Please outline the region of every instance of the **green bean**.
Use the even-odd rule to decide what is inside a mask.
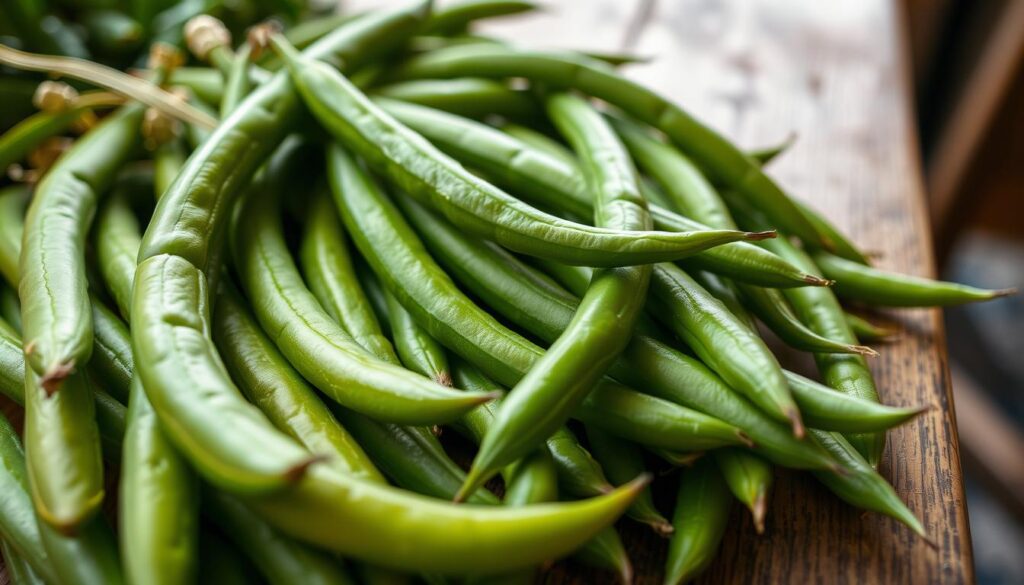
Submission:
[[[252,83],[249,72],[251,67],[252,49],[247,42],[240,50],[236,52],[230,64],[230,69],[225,76],[224,91],[220,103],[220,115],[222,119],[227,117],[250,92]]]
[[[510,90],[506,85],[486,79],[466,78],[455,80],[417,80],[386,85],[373,90],[372,94],[451,112],[471,118],[482,118],[493,115],[499,115],[514,119],[531,119],[541,115],[541,111],[532,95],[526,90]]]
[[[9,284],[16,287],[20,279],[20,272],[18,263],[24,226],[23,220],[29,196],[29,190],[23,185],[15,185],[0,189],[0,273]]]
[[[484,171],[497,182],[505,185],[517,194],[541,206],[579,217],[593,216],[593,202],[578,172],[561,157],[555,157],[505,133],[461,117],[416,105],[379,98],[376,102],[388,113],[424,136],[461,162]],[[758,284],[786,287],[822,283],[821,279],[804,274],[772,254],[744,242],[733,242],[694,255],[683,262]],[[662,230],[683,232],[708,228],[657,206],[650,206],[655,227]]]
[[[100,517],[92,520],[82,527],[76,535],[72,536],[63,535],[44,523],[40,523],[40,536],[51,561],[59,583],[72,583],[84,585],[120,585],[123,581],[115,538],[104,518]]]
[[[354,275],[354,271],[343,228],[328,194],[321,191],[311,201],[299,256],[306,283],[325,311],[349,333],[357,343],[383,361],[398,364],[399,360],[390,341],[385,337],[364,293]]]
[[[5,541],[0,540],[0,551],[9,580],[14,585],[45,585],[45,582],[33,568]]]
[[[68,128],[73,122],[81,116],[83,110],[79,108],[73,108],[58,112],[39,112],[23,120],[0,136],[0,171],[5,173],[10,165],[20,161],[33,149],[46,139],[58,135]]]
[[[594,389],[573,415],[589,425],[596,426],[622,438],[648,446],[683,451],[707,450],[730,445],[742,445],[753,446],[751,440],[737,428],[711,416],[683,407],[663,399],[635,392],[622,392],[603,384]]]
[[[514,123],[504,123],[499,127],[502,132],[518,140],[529,147],[545,154],[574,169],[578,167],[578,161],[572,151],[566,146],[554,138],[532,128]],[[389,104],[381,104],[387,109]]]
[[[132,309],[133,339],[137,370],[162,427],[174,444],[207,479],[219,487],[236,492],[262,491],[279,489],[298,480],[312,461],[311,456],[282,433],[272,428],[258,409],[244,401],[225,370],[209,336],[206,279],[202,272],[186,260],[174,255],[159,255],[140,262],[135,278]]]
[[[21,323],[20,304],[17,294],[13,289],[0,281],[0,318],[9,323],[8,327],[20,336],[21,330]]]
[[[607,570],[615,571],[620,583],[628,584],[633,582],[633,567],[619,535],[613,528],[609,527],[601,531],[582,548],[572,556],[572,560],[591,566]]]
[[[651,272],[650,265],[596,271],[571,320],[540,359],[511,390],[498,411],[494,426],[488,431],[475,458],[465,485],[471,490],[499,468],[524,455],[565,422],[571,411],[612,364],[627,343],[644,305]],[[581,158],[583,172],[596,197],[594,214],[596,226],[624,230],[644,230],[651,228],[651,220],[637,184],[637,174],[624,148],[598,113],[585,101],[567,94],[556,94],[547,98],[549,116]]]
[[[198,566],[197,546],[199,493],[196,478],[182,458],[170,445],[148,400],[140,379],[135,376],[129,402],[127,423],[124,438],[119,498],[120,544],[127,581],[134,583],[172,583],[187,582],[196,578]]]
[[[36,572],[50,582],[56,582],[56,576],[46,551],[40,539],[39,530],[28,491],[24,453],[16,432],[5,416],[0,415],[0,487],[4,496],[0,501],[0,536],[8,548],[14,551]],[[8,367],[5,357],[4,366],[6,376]]]
[[[835,292],[840,297],[877,306],[920,307],[949,306],[988,300],[1016,293],[1016,289],[988,290],[947,282],[883,271],[827,253],[815,253],[813,259],[827,277],[836,281]]]
[[[393,296],[385,291],[392,334],[396,349],[405,367],[429,378],[443,386],[452,386],[451,376],[447,358],[442,347],[414,321],[412,317]]]
[[[311,452],[325,459],[326,464],[347,475],[381,483],[385,480],[368,456],[352,436],[339,423],[304,379],[296,372],[262,331],[233,288],[225,284],[217,298],[213,321],[213,337],[228,371],[249,400],[254,404],[282,431],[295,438]]]
[[[172,86],[182,86],[189,90],[205,103],[215,105],[220,103],[225,89],[223,75],[215,69],[204,67],[180,67],[171,72],[168,79],[168,84]]]
[[[791,148],[796,141],[797,137],[796,133],[791,133],[787,138],[777,144],[748,151],[747,155],[763,167],[766,166]],[[795,200],[799,204],[799,200]]]
[[[488,315],[480,313],[422,251],[422,245],[405,231],[404,220],[415,222],[437,258],[477,295],[493,307],[521,304],[530,308],[531,320],[518,323],[545,340],[559,334],[572,317],[575,302],[551,284],[523,287],[536,279],[519,277],[532,270],[507,255],[487,258],[492,247],[480,246],[477,239],[466,237],[409,198],[398,196],[406,220],[387,213],[390,229],[377,222],[361,230],[368,234],[388,233],[389,247],[401,243],[401,252],[383,247],[372,255],[371,241],[355,240],[373,264],[373,255],[389,262],[388,278],[398,279],[396,295],[415,293],[408,301],[421,305],[417,310],[408,309],[429,331],[456,353],[482,367],[492,377],[512,384],[530,364],[529,355],[521,349],[511,352],[506,342],[509,333]],[[663,398],[711,414],[746,431],[771,460],[790,467],[827,467],[831,465],[815,447],[794,439],[789,432],[754,409],[700,363],[645,335],[636,335],[626,349],[624,358],[613,370],[613,376]],[[351,206],[345,201],[358,193],[349,188],[336,195],[346,221],[354,231],[357,220],[381,212],[372,206]],[[410,258],[419,258],[411,262],[392,262],[393,258]],[[506,294],[503,304],[493,300]],[[507,266],[511,277],[501,275]],[[453,316],[451,307],[461,307]],[[509,364],[521,364],[510,371]]]
[[[433,14],[423,31],[424,33],[445,34],[452,34],[462,32],[475,20],[525,13],[536,10],[540,7],[536,2],[529,0],[464,0],[439,10]]]
[[[646,471],[643,464],[643,454],[637,446],[614,436],[596,427],[591,426],[586,429],[590,446],[612,480],[617,484],[622,484]],[[659,535],[667,537],[673,530],[671,523],[658,511],[648,488],[641,493],[627,511],[627,515],[636,520],[651,527]]]
[[[648,448],[649,451],[674,467],[691,467],[697,461],[702,458],[705,454],[704,452],[682,452],[656,448]]]
[[[532,81],[583,92],[619,108],[641,121],[659,129],[674,143],[717,179],[766,212],[774,224],[811,244],[829,246],[777,184],[761,171],[759,165],[724,138],[692,117],[681,108],[639,84],[623,77],[609,66],[582,56],[565,53],[546,53],[516,49],[499,45],[470,45],[441,50],[412,58],[395,75],[396,79],[440,78],[475,76],[495,78],[524,77]]]
[[[391,331],[386,297],[385,292],[375,274],[359,258],[360,262],[356,266],[356,278],[364,293],[379,328],[386,338],[390,337]],[[385,360],[397,364],[401,364],[396,355],[393,360]],[[471,414],[475,411],[469,411],[467,415]]]
[[[94,243],[99,270],[121,316],[127,319],[131,301],[131,282],[134,277],[137,255],[141,240],[140,226],[129,201],[131,186],[122,185],[116,188],[100,207],[96,220]]]
[[[22,304],[24,337],[31,350],[26,357],[34,372],[42,377],[41,384],[52,393],[77,364],[85,364],[91,355],[93,334],[84,263],[84,248],[86,233],[94,214],[99,195],[113,181],[115,173],[133,152],[137,144],[143,108],[136,105],[123,108],[80,139],[50,170],[37,188],[26,217],[20,263],[21,276],[19,288]]]
[[[132,374],[134,370],[130,333],[125,323],[93,296],[92,301],[92,314],[95,333],[93,355],[88,365],[89,373],[109,392],[119,400],[127,402],[130,391]]]
[[[846,312],[845,317],[847,324],[858,340],[865,342],[881,342],[890,340],[897,334],[895,331],[876,325],[865,319],[856,315]]]
[[[689,581],[703,571],[715,556],[725,532],[731,501],[727,487],[720,472],[712,461],[699,461],[693,468],[682,471],[673,520],[675,531],[670,541],[664,583],[673,585]]]
[[[234,240],[235,264],[249,298],[257,300],[254,311],[265,330],[275,332],[274,342],[297,370],[334,400],[346,407],[385,421],[412,424],[431,424],[450,421],[460,414],[494,397],[484,394],[458,392],[399,367],[379,360],[361,347],[334,321],[326,314],[303,283],[285,242],[277,198],[282,187],[276,183],[258,188],[269,192],[248,200],[240,215],[246,219],[238,224]]]
[[[178,173],[184,165],[187,155],[184,144],[181,139],[176,138],[158,146],[153,155],[153,182],[155,190],[154,196],[158,200],[163,195],[163,191],[171,184]]]
[[[743,394],[774,418],[791,423],[795,437],[803,437],[803,425],[798,408],[794,402],[780,366],[771,352],[757,334],[749,329],[722,304],[679,268],[669,264],[662,264],[655,268],[651,289],[654,313],[669,327],[713,370],[731,386]]]
[[[403,427],[388,423],[380,423],[352,412],[338,408],[334,410],[345,426],[365,448],[384,473],[400,487],[432,497],[448,500],[455,496],[466,474],[447,457],[441,446],[427,430],[416,427]],[[501,502],[486,489],[479,489],[468,497],[467,503],[496,505]]]
[[[878,512],[894,518],[907,526],[916,533],[924,537],[924,529],[920,522],[899,498],[895,491],[841,434],[811,429],[811,435],[830,453],[839,460],[850,473],[840,481],[830,474],[815,474],[818,479],[843,500],[857,507]]]
[[[735,317],[752,331],[757,331],[757,325],[753,316],[741,302],[738,287],[736,283],[719,277],[714,274],[706,272],[697,272],[691,275],[705,290],[721,302],[729,311]]]
[[[769,463],[750,453],[739,449],[722,449],[714,452],[717,465],[731,492],[751,513],[753,523],[758,534],[764,533],[764,519],[767,512],[767,499],[769,490],[773,481],[773,470]]]
[[[60,391],[51,395],[44,387],[38,375],[27,367],[25,373],[25,441],[32,498],[38,515],[42,520],[64,534],[70,535],[98,513],[104,498],[103,471],[99,434],[95,419],[91,385],[83,372],[65,378]]]
[[[560,490],[569,496],[580,498],[594,497],[611,491],[613,487],[606,478],[602,469],[587,450],[582,447],[573,433],[567,427],[561,427],[545,443],[554,463]],[[461,360],[454,360],[453,376],[457,387],[482,391],[501,391],[498,386],[475,367]],[[462,421],[467,426],[473,440],[479,443],[493,419],[495,407],[491,403],[467,414]]]
[[[843,394],[792,372],[785,371],[786,378],[795,399],[809,426],[820,429],[848,433],[879,432],[900,425],[928,410],[928,407],[896,407],[884,405],[849,394]]]
[[[527,254],[554,258],[573,264],[612,266],[682,258],[717,245],[745,239],[760,239],[765,234],[749,234],[727,230],[680,233],[642,231],[634,234],[606,228],[597,228],[562,220],[527,205],[490,184],[477,178],[422,137],[404,126],[371,102],[342,75],[329,66],[298,54],[278,35],[272,41],[284,53],[295,82],[312,113],[331,134],[382,172],[409,194],[437,209],[462,228],[493,239],[504,246]]]
[[[828,220],[822,215],[799,200],[793,200],[803,213],[819,232],[823,234],[833,242],[835,254],[845,259],[864,265],[869,265],[871,260],[862,252]]]
[[[257,567],[268,582],[274,585],[309,584],[350,584],[355,583],[339,562],[325,553],[286,537],[251,512],[238,501],[214,490],[208,490],[203,493],[204,510],[211,514],[221,528],[230,533],[234,542]]]

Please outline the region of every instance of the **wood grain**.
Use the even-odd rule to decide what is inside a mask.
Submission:
[[[638,32],[626,34],[642,1],[552,0],[546,14],[489,25],[484,30],[534,46],[612,50],[631,38],[637,52],[655,57],[651,64],[630,68],[629,75],[659,89],[741,144],[752,147],[771,144],[796,131],[800,140],[770,171],[787,189],[837,222],[864,247],[880,253],[880,267],[929,276],[934,269],[907,83],[904,42],[896,8],[883,0],[820,3],[813,0],[684,0],[651,3],[650,18],[640,18]],[[701,582],[708,583],[972,583],[973,567],[942,325],[937,311],[900,310],[885,315],[907,329],[899,342],[879,347],[882,355],[872,362],[883,400],[896,405],[927,404],[933,409],[914,422],[890,433],[887,453],[880,469],[915,513],[921,517],[936,546],[932,548],[893,521],[845,506],[807,476],[780,470],[773,493],[766,535],[756,536],[746,515],[737,506],[722,551]],[[649,531],[624,522],[623,533],[641,584],[660,583],[665,543]],[[551,584],[612,582],[610,575],[560,563],[540,578]],[[348,2],[352,10],[381,2]]]

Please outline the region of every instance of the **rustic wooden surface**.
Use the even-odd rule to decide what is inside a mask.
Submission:
[[[908,92],[903,37],[895,7],[884,0],[827,3],[810,0],[681,0],[654,2],[639,0],[551,0],[545,14],[488,25],[485,30],[532,46],[598,49],[628,48],[655,58],[650,64],[629,68],[629,75],[659,89],[743,145],[753,147],[775,143],[795,131],[800,139],[770,170],[792,192],[837,222],[862,246],[879,254],[879,266],[920,275],[933,275],[933,261]],[[757,536],[745,514],[737,506],[722,551],[701,582],[710,583],[963,583],[973,581],[972,557],[941,321],[937,311],[900,310],[885,315],[907,330],[898,342],[879,347],[882,355],[872,362],[883,400],[896,405],[927,404],[934,408],[908,426],[892,431],[881,470],[924,524],[936,547],[930,546],[893,521],[847,507],[805,475],[780,471],[772,495],[766,535]],[[623,528],[639,583],[660,583],[665,543],[651,532],[626,524]],[[606,583],[612,576],[559,563],[542,577],[546,583]],[[381,2],[361,0],[349,3],[353,8]],[[0,585],[7,584],[7,575],[0,570]]]

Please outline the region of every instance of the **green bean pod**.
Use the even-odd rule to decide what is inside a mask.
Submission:
[[[835,292],[839,297],[876,306],[905,307],[942,307],[989,300],[1016,293],[1016,289],[987,290],[949,282],[938,281],[926,278],[887,272],[830,254],[821,252],[813,255],[813,260],[827,277],[836,281]]]
[[[794,199],[794,203],[800,208],[804,215],[815,227],[819,232],[823,234],[833,243],[834,253],[839,257],[867,266],[871,263],[868,257],[853,243],[844,235],[825,217],[799,200]]]
[[[0,415],[0,487],[4,496],[0,501],[0,536],[8,549],[13,551],[36,572],[50,582],[56,582],[56,575],[41,540],[32,502],[27,492],[28,487],[24,453],[18,435],[5,416]],[[8,363],[5,358],[3,365],[4,375],[10,375]],[[7,561],[6,547],[4,553]]]
[[[498,411],[495,423],[482,442],[465,485],[471,488],[499,468],[522,456],[564,423],[572,410],[603,375],[627,343],[645,303],[652,268],[647,265],[596,271],[571,320],[543,355],[511,390]],[[600,227],[627,230],[643,230],[651,228],[651,220],[639,191],[637,174],[624,148],[598,112],[582,99],[566,94],[556,94],[547,98],[547,109],[552,120],[573,146],[582,162],[581,167],[595,196],[594,223]]]
[[[299,583],[315,585],[352,585],[356,582],[349,576],[340,562],[323,552],[287,537],[258,517],[239,501],[214,490],[205,490],[203,494],[204,509],[224,531],[230,534],[233,541],[256,566],[271,585],[289,585]]]
[[[230,68],[225,77],[223,94],[220,103],[220,118],[225,119],[251,91],[252,83],[250,75],[252,52],[251,46],[247,42],[235,54],[230,64]]]
[[[96,220],[94,244],[98,266],[108,291],[111,295],[122,318],[128,318],[131,300],[131,283],[134,278],[136,259],[141,241],[141,231],[139,223],[130,205],[128,192],[129,186],[125,185],[115,189],[100,207]]]
[[[50,395],[43,386],[38,375],[27,367],[25,373],[25,440],[30,491],[36,511],[41,520],[68,536],[98,513],[104,498],[103,469],[99,434],[94,415],[92,388],[84,373],[75,374],[65,379],[60,391]]]
[[[332,135],[383,173],[406,192],[436,209],[462,228],[490,238],[511,249],[527,254],[558,259],[567,263],[600,266],[618,266],[664,260],[675,260],[721,244],[747,239],[758,239],[765,236],[728,230],[681,233],[642,231],[627,234],[620,230],[592,227],[560,219],[529,206],[494,186],[477,178],[422,137],[403,125],[370,101],[341,74],[329,66],[299,54],[277,35],[274,44],[285,56],[294,80],[311,111]]]
[[[524,77],[532,81],[568,89],[575,89],[616,106],[637,119],[659,129],[675,144],[717,179],[766,212],[774,224],[812,244],[828,248],[828,244],[779,186],[761,171],[759,164],[713,130],[702,124],[679,107],[645,87],[620,75],[612,67],[580,55],[522,50],[500,45],[478,44],[441,50],[411,58],[394,76],[398,79],[440,78],[477,76],[493,78]]]
[[[531,119],[543,114],[534,97],[526,90],[511,90],[505,85],[488,79],[466,78],[454,80],[416,80],[386,85],[373,90],[374,95],[403,101],[454,113],[471,118],[482,118],[494,115],[499,115],[513,119]]]
[[[453,499],[465,477],[465,472],[449,459],[441,446],[429,431],[420,427],[403,427],[389,423],[380,423],[353,412],[338,408],[334,410],[344,425],[355,437],[381,469],[397,486],[425,495],[446,500]],[[472,504],[497,505],[501,501],[488,491],[481,488],[468,497],[467,502]]]
[[[133,152],[137,144],[143,108],[134,104],[123,108],[80,139],[50,170],[37,188],[26,217],[20,263],[21,278],[19,284],[25,341],[31,349],[27,354],[28,362],[45,387],[52,392],[77,364],[85,364],[91,355],[93,338],[91,314],[84,263],[84,249],[86,233],[94,215],[99,195],[112,183],[116,172]]]
[[[204,103],[215,106],[219,104],[222,98],[224,90],[224,82],[223,75],[215,69],[207,67],[191,67],[187,66],[177,68],[168,75],[168,85],[173,86],[183,87]]]
[[[82,108],[73,108],[58,112],[39,112],[21,121],[16,125],[0,135],[0,172],[6,173],[7,169],[11,165],[20,161],[34,148],[48,138],[58,135],[68,128],[82,113]]]
[[[433,424],[449,421],[494,396],[455,391],[405,369],[379,360],[361,347],[334,321],[327,315],[303,282],[285,241],[275,195],[250,198],[242,214],[246,220],[239,222],[234,243],[235,263],[249,297],[257,301],[254,310],[264,330],[276,332],[275,343],[296,369],[339,404],[381,420],[409,424]]]
[[[574,168],[578,167],[578,161],[575,155],[568,147],[558,140],[544,133],[530,127],[510,122],[500,124],[499,129],[504,133],[518,140],[531,148],[546,154],[550,157],[555,158],[567,166]],[[387,103],[381,104],[385,109],[389,107]],[[399,119],[402,117],[396,114]]]
[[[843,436],[837,433],[815,430],[811,430],[811,436],[848,469],[848,475],[841,480],[837,480],[834,475],[817,473],[814,475],[834,493],[848,503],[861,508],[878,512],[894,518],[907,526],[917,534],[925,537],[924,529],[920,522],[901,500],[893,488]]]
[[[325,311],[348,332],[358,344],[382,360],[394,364],[400,363],[391,343],[384,335],[355,274],[344,232],[336,210],[327,193],[321,193],[313,197],[303,235],[299,257],[306,283]]]
[[[742,431],[716,418],[656,397],[634,392],[624,392],[611,385],[602,385],[593,389],[574,415],[589,425],[596,426],[617,436],[643,445],[681,451],[693,451],[713,449],[733,445],[753,446],[752,442]]]
[[[88,365],[89,373],[100,383],[103,388],[118,400],[127,402],[130,391],[133,371],[133,361],[130,332],[125,323],[99,300],[92,296],[92,315],[94,327],[94,343],[93,354]]]
[[[664,583],[674,585],[689,581],[702,572],[712,561],[724,536],[732,500],[725,482],[717,467],[710,461],[699,461],[693,468],[684,470],[681,476],[673,519],[675,530],[670,542],[666,563]]]
[[[848,312],[845,315],[847,324],[858,340],[865,342],[883,342],[892,339],[897,333],[892,330],[876,325],[861,317]]]
[[[590,447],[612,480],[617,484],[622,484],[646,471],[643,462],[643,455],[641,450],[633,444],[622,440],[596,427],[590,426],[586,430]],[[635,520],[651,527],[655,532],[664,537],[669,536],[673,530],[671,523],[656,509],[649,488],[639,495],[627,511],[627,515]]]
[[[700,363],[645,335],[635,335],[625,350],[624,359],[614,366],[613,375],[662,398],[711,414],[746,431],[772,460],[789,467],[826,467],[830,465],[817,448],[795,439],[781,426],[767,418],[738,396]],[[466,236],[407,197],[397,196],[406,220],[415,223],[436,257],[474,293],[495,308],[517,305],[528,307],[529,320],[514,321],[544,340],[559,334],[572,317],[576,300],[543,277],[520,276],[537,272],[494,247],[479,244],[478,240]],[[417,300],[426,312],[415,311],[413,315],[442,328],[438,339],[455,344],[458,340],[448,332],[454,328],[473,341],[451,346],[455,352],[486,369],[492,377],[505,376],[506,383],[515,382],[517,374],[506,369],[514,360],[527,369],[529,362],[518,352],[510,355],[505,341],[493,341],[481,332],[487,329],[497,330],[495,337],[502,340],[507,334],[487,315],[481,316],[477,327],[465,327],[465,320],[476,314],[474,307],[450,282],[446,276],[421,253],[422,245],[408,235],[399,240],[407,246],[404,253],[420,257],[420,262],[395,267],[388,271],[397,278],[408,273],[423,274],[421,278],[401,280],[403,291],[417,291]],[[436,299],[447,299],[443,307],[458,304],[468,312],[457,320],[450,318],[447,311],[433,305]],[[352,218],[365,218],[372,208],[358,207]],[[384,252],[381,247],[380,258],[390,260],[400,254]],[[370,242],[360,243],[356,243],[368,254]],[[365,233],[374,233],[385,228],[375,225]],[[404,223],[393,221],[390,230],[399,229]],[[506,314],[514,320],[525,311]],[[433,283],[429,290],[421,291],[424,282]],[[339,198],[344,215],[348,206]],[[590,277],[581,277],[580,282],[585,286]],[[574,276],[581,276],[582,270],[573,270]],[[354,197],[355,192],[348,190],[347,197]]]
[[[136,356],[136,368],[163,429],[175,445],[209,481],[227,491],[256,492],[280,489],[298,480],[313,460],[307,452],[271,426],[256,407],[244,401],[225,369],[210,338],[208,319],[206,277],[194,265],[178,256],[161,254],[142,261],[137,270],[134,285],[132,313],[133,348]]]
[[[451,374],[446,354],[440,344],[426,333],[394,297],[385,291],[392,336],[397,353],[405,367],[429,378],[443,386],[452,386]]]
[[[511,191],[544,208],[585,218],[593,216],[593,201],[575,166],[559,156],[490,127],[459,116],[424,107],[391,100],[379,99],[375,102],[388,113],[428,139],[448,154],[466,165],[485,171],[491,179],[508,187]],[[710,249],[683,260],[683,264],[697,266],[756,284],[781,287],[804,286],[823,283],[820,278],[808,276],[774,255],[744,242],[734,242]],[[702,224],[692,221],[654,204],[650,210],[656,229],[683,232],[709,229]]]
[[[794,402],[778,361],[757,334],[749,329],[722,304],[679,268],[669,264],[655,266],[651,287],[654,313],[684,341],[711,369],[715,371],[730,385],[776,419],[791,424],[795,437],[802,437],[804,431],[799,409]]]
[[[128,407],[127,424],[124,437],[119,497],[119,538],[126,579],[131,583],[182,583],[194,580],[198,572],[198,550],[197,546],[199,494],[196,478],[187,464],[170,443],[162,430],[139,378],[135,376]]]
[[[275,426],[297,440],[311,452],[323,458],[324,463],[347,475],[381,483],[385,480],[363,449],[351,435],[337,420],[313,389],[291,366],[273,343],[259,327],[254,318],[233,289],[225,283],[217,297],[213,321],[213,338],[228,371],[249,400],[259,408]]]
[[[722,449],[715,451],[715,461],[732,494],[747,507],[750,512],[756,532],[761,535],[764,531],[764,520],[767,513],[767,501],[768,493],[774,478],[772,466],[764,460],[751,453],[737,449]]]
[[[849,394],[844,394],[793,372],[783,371],[795,399],[805,417],[807,424],[813,428],[848,433],[879,432],[898,426],[925,412],[929,407],[896,407],[884,405]]]
[[[124,581],[118,556],[116,541],[110,528],[102,517],[93,519],[81,527],[78,533],[73,536],[63,535],[44,523],[40,524],[40,535],[56,574],[58,583],[72,583],[84,585],[119,585]]]
[[[444,34],[448,35],[462,32],[474,21],[482,19],[520,14],[537,10],[541,6],[536,2],[529,0],[466,0],[438,10],[431,17],[422,32],[428,34]]]

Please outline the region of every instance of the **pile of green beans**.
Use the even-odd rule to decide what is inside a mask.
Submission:
[[[21,433],[0,415],[0,554],[14,584],[225,583],[530,583],[558,559],[590,565],[627,584],[634,571],[617,527],[633,521],[669,540],[664,583],[688,582],[713,561],[736,500],[749,511],[757,532],[769,531],[774,466],[806,470],[849,504],[890,516],[925,538],[925,528],[878,471],[887,430],[915,419],[921,405],[887,405],[869,363],[887,332],[843,307],[944,307],[1009,294],[879,271],[839,228],[777,185],[762,168],[790,144],[746,153],[666,98],[623,77],[617,69],[638,60],[630,54],[535,51],[472,32],[475,21],[537,10],[533,0],[463,0],[436,8],[428,1],[356,14],[322,14],[301,0],[66,2],[0,0],[0,41],[11,48],[52,55],[75,84],[43,83],[32,104],[8,100],[18,118],[0,122],[0,395],[25,413]],[[782,367],[775,343],[812,354],[821,382]],[[38,74],[0,69],[2,95],[28,96]],[[32,56],[3,48],[0,63],[26,67]],[[130,82],[117,69],[143,68]],[[272,15],[284,30],[259,22]],[[766,342],[759,323],[778,337]]]

